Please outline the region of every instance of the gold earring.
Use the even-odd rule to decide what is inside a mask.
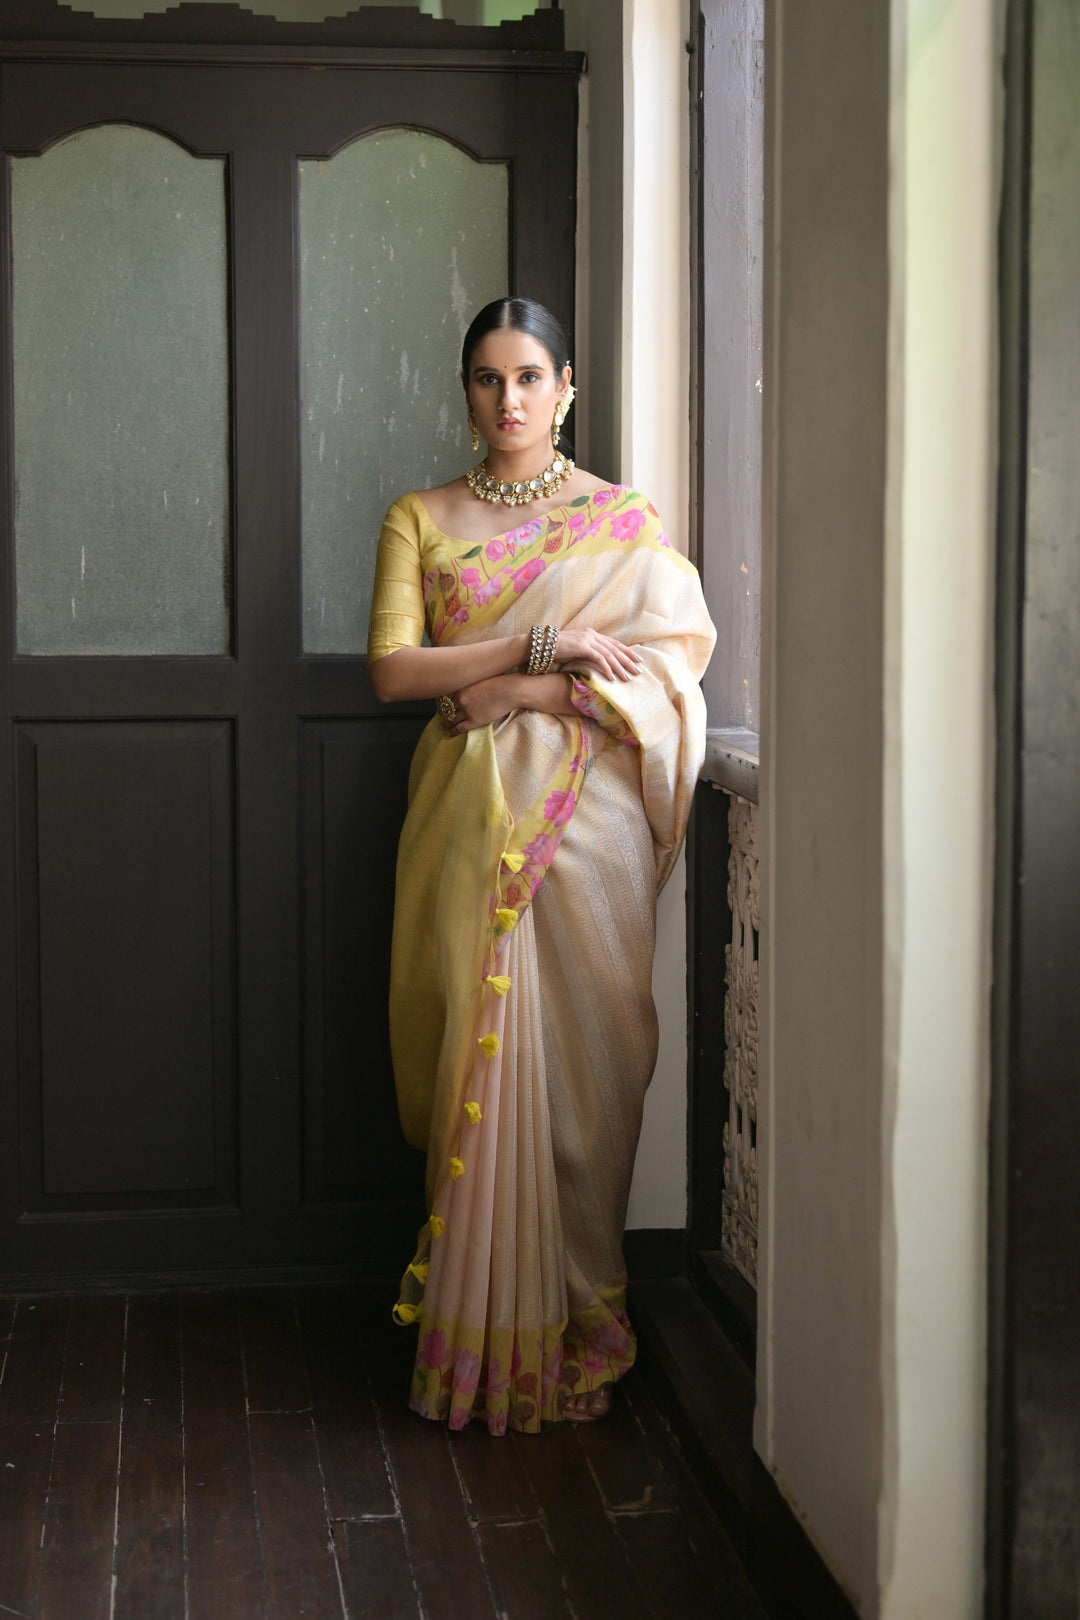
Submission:
[[[557,405],[555,410],[553,426],[553,446],[557,447],[559,441],[560,431],[562,425],[575,396],[576,390],[572,384],[568,384],[564,395]]]
[[[472,438],[472,449],[475,453],[479,448],[479,440],[478,431],[473,409],[470,402],[467,408],[467,412],[468,422]]]

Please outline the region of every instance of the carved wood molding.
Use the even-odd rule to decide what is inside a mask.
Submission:
[[[564,52],[563,11],[547,7],[525,18],[493,27],[466,25],[431,17],[411,7],[369,6],[321,22],[285,21],[255,14],[246,5],[188,0],[142,19],[100,18],[56,0],[5,0],[0,18],[0,55],[11,57],[73,55],[138,57],[143,53],[172,55],[198,50],[198,59],[210,59],[205,53],[227,48],[233,61],[240,47],[245,61],[319,60],[319,52],[408,50],[413,56],[430,54],[434,63],[467,57],[481,67],[513,59],[516,66],[533,68],[581,66],[581,54]]]
[[[759,980],[758,943],[759,921],[759,851],[757,806],[729,792],[728,829],[730,842],[728,900],[732,917],[732,941],[725,946],[725,1055],[724,1082],[728,1095],[728,1117],[723,1130],[724,1163],[721,1226],[721,1253],[756,1288],[758,1213],[758,1172],[756,1140]]]

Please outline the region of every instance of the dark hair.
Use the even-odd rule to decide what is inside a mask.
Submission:
[[[530,299],[517,297],[502,297],[483,307],[473,319],[465,335],[462,350],[462,377],[467,387],[472,353],[478,343],[492,331],[512,329],[534,338],[544,347],[559,378],[569,362],[567,337],[559,321],[540,303]]]

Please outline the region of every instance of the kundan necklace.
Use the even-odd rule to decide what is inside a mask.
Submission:
[[[467,484],[478,499],[504,504],[511,507],[527,503],[539,497],[554,494],[575,470],[575,463],[567,457],[558,456],[537,476],[529,480],[514,482],[500,481],[487,472],[486,459],[465,473]]]

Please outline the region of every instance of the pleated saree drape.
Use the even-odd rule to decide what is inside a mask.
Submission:
[[[625,683],[575,677],[573,718],[517,710],[500,723],[451,739],[434,720],[417,745],[398,860],[390,1009],[392,1049],[402,1124],[409,1142],[427,1151],[428,1215],[395,1312],[399,1321],[420,1323],[410,1403],[416,1411],[459,1427],[479,1415],[494,1434],[558,1418],[567,1395],[618,1379],[634,1361],[635,1341],[626,1313],[622,1235],[645,1090],[655,1064],[657,1033],[651,989],[655,901],[680,849],[704,747],[704,708],[698,684],[715,640],[695,569],[670,546],[656,512],[641,495],[619,485],[602,489],[477,546],[440,533],[417,494],[394,503],[381,538],[368,650],[372,660],[423,637],[444,646],[521,633],[534,623],[591,626],[637,648],[643,671]]]

